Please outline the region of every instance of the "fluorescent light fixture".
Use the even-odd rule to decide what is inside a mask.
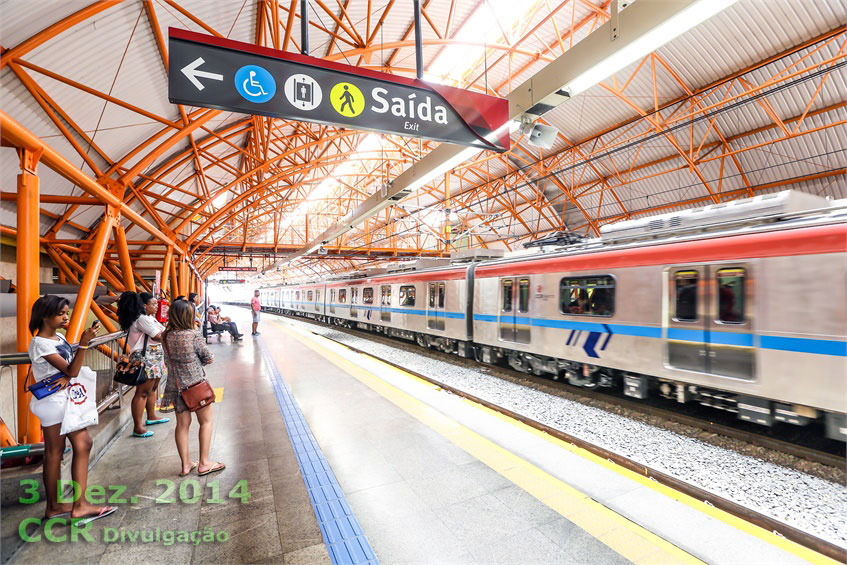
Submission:
[[[651,53],[670,41],[734,4],[738,0],[695,0],[690,5],[651,30],[636,39],[624,48],[617,51],[567,83],[562,89],[572,97],[595,85],[629,65]]]

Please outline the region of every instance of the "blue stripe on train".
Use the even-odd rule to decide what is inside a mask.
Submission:
[[[541,318],[515,317],[515,323],[534,326],[605,333],[611,330],[614,334],[658,339],[663,337],[661,327],[613,324]],[[760,348],[766,349],[847,357],[847,341],[842,341],[774,336],[759,335]],[[753,347],[755,334],[711,331],[709,335],[709,341],[714,344]],[[705,343],[705,331],[701,330],[678,328],[668,328],[667,339],[700,343]],[[486,314],[474,314],[473,321],[488,322],[499,322],[499,316]],[[392,312],[426,316],[426,311],[407,308],[388,308]],[[464,319],[466,314],[459,312],[440,311],[444,318]],[[356,305],[357,309],[380,311],[380,306],[364,305]],[[335,304],[337,308],[348,307],[348,304]],[[315,303],[300,302],[311,305]]]

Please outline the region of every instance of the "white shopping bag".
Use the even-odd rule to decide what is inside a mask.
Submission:
[[[68,394],[68,401],[60,432],[63,435],[92,426],[96,426],[99,422],[95,398],[96,392],[96,373],[86,366],[82,366],[76,378],[72,379],[66,390]]]

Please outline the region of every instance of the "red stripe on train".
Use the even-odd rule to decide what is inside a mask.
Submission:
[[[590,252],[576,255],[532,259],[478,267],[474,276],[481,278],[513,275],[553,273],[557,272],[689,263],[709,261],[730,260],[843,252],[847,251],[847,223],[774,232],[705,239],[696,241],[663,244],[632,249]]]

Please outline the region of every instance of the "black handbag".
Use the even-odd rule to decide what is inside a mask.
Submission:
[[[123,354],[117,363],[113,380],[119,383],[131,386],[139,386],[148,380],[146,370],[146,364],[145,359],[148,341],[148,337],[145,333],[143,349],[141,353],[141,359],[132,360],[131,357],[127,357],[126,352],[129,340],[129,335],[127,335],[124,346]]]

